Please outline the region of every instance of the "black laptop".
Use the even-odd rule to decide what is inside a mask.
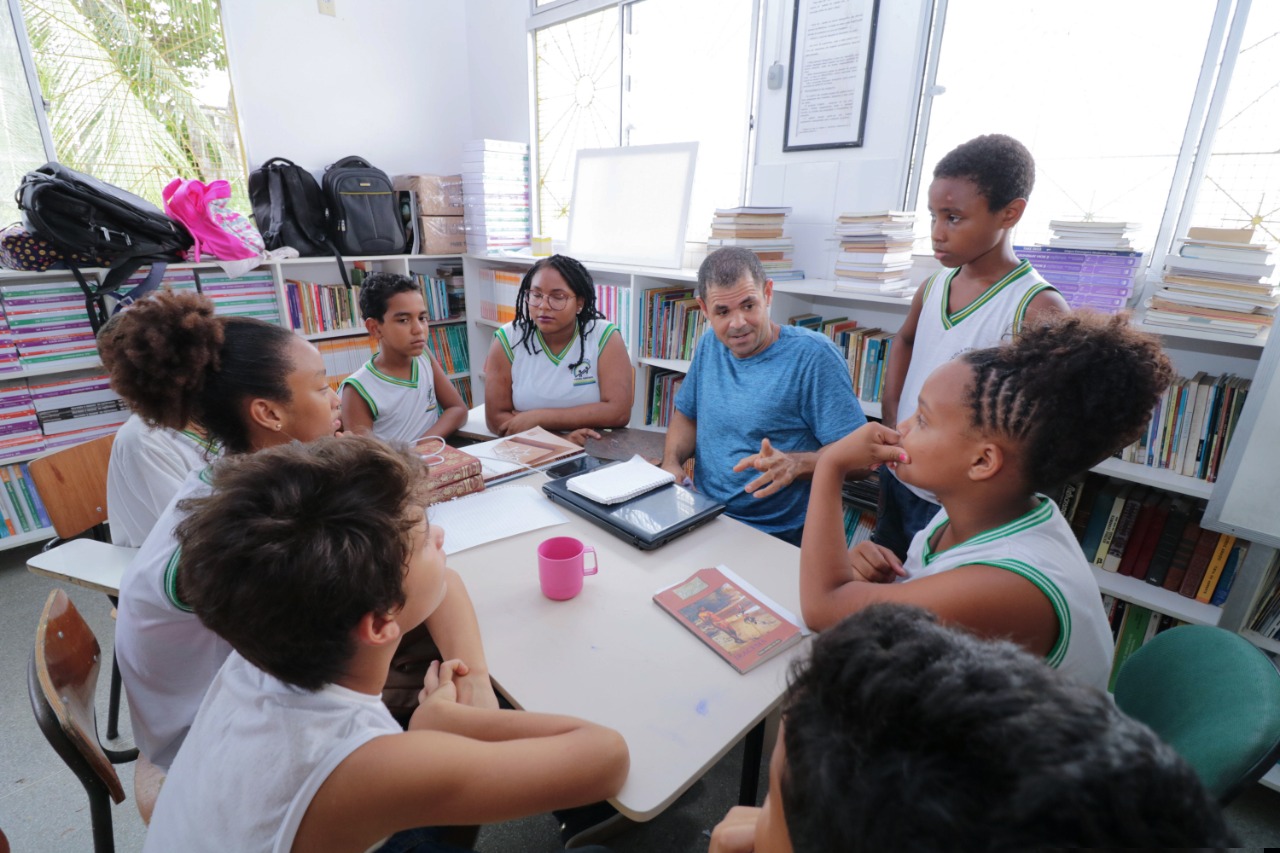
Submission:
[[[549,499],[584,517],[618,537],[642,550],[653,550],[715,518],[725,510],[725,506],[696,491],[673,483],[622,503],[604,505],[569,490],[566,482],[579,472],[546,482],[542,488]]]

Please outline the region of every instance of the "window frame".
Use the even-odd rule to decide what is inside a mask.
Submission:
[[[46,161],[56,161],[56,154],[47,118],[47,102],[43,96],[33,58],[20,5],[20,0],[8,0],[7,5],[15,36],[16,44],[22,64],[38,128],[41,135]]]

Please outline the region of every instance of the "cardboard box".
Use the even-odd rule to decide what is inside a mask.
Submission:
[[[463,216],[419,216],[420,247],[419,252],[428,255],[463,254],[467,251]]]
[[[461,216],[463,212],[462,185],[461,175],[400,175],[393,178],[393,187],[397,190],[410,190],[415,192],[419,215],[426,216]]]

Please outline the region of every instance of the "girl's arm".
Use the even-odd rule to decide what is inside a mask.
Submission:
[[[914,295],[906,318],[894,338],[889,354],[881,405],[882,422],[887,426],[895,427],[900,419],[899,406],[901,392],[911,360],[916,332],[922,307],[925,284],[921,284]],[[914,410],[914,400],[910,404]],[[910,415],[910,411],[901,414]]]
[[[343,385],[342,390],[340,415],[344,432],[371,436],[374,422],[372,414],[368,404],[360,394],[349,385]]]
[[[465,662],[469,673],[464,677],[457,679],[459,702],[480,708],[497,709],[498,702],[489,679],[488,669],[478,622],[469,594],[461,578],[455,570],[447,569],[445,598],[427,619],[425,625],[445,659],[456,658]]]
[[[428,356],[432,369],[434,386],[437,399],[443,408],[440,418],[428,429],[426,434],[446,438],[451,435],[467,421],[468,410],[459,391],[448,378],[439,362],[428,351]]]
[[[502,436],[508,433],[508,423],[516,415],[513,400],[511,364],[500,341],[495,336],[485,362],[485,409],[486,425],[495,435]]]
[[[634,398],[634,373],[620,334],[614,334],[609,338],[600,354],[599,374],[600,402],[562,408],[544,408],[515,413],[507,425],[507,433],[515,433],[537,426],[550,430],[570,431],[585,427],[596,428],[625,427],[629,421]]]

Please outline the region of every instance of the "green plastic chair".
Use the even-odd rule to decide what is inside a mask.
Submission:
[[[1120,710],[1150,727],[1194,768],[1210,794],[1224,806],[1261,777],[1280,759],[1280,673],[1270,658],[1238,634],[1216,627],[1188,625],[1161,632],[1133,653],[1123,664],[1115,683],[1114,698]]]

